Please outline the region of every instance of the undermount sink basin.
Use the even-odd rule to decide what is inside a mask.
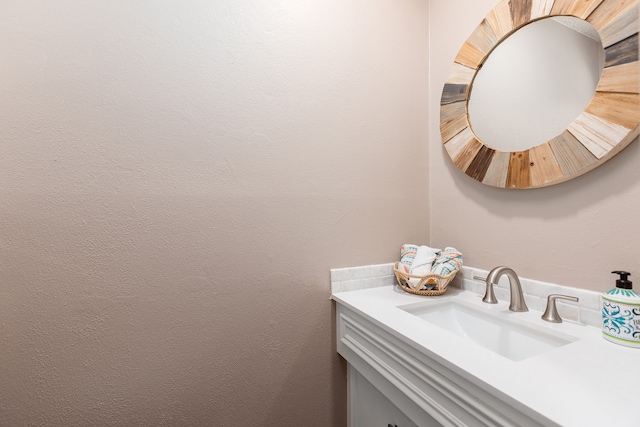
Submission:
[[[431,301],[399,307],[405,311],[418,317],[430,323],[467,339],[491,351],[514,361],[520,361],[533,356],[538,355],[578,340],[578,338],[519,319],[514,318],[523,313],[516,313],[505,310],[499,311],[495,306],[479,307],[466,301],[458,301],[452,298],[442,301]]]

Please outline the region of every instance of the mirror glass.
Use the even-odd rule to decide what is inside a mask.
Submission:
[[[560,135],[585,109],[593,97],[603,70],[605,52],[598,32],[588,21],[568,16],[554,16],[531,22],[509,36],[491,52],[474,78],[468,102],[468,117],[473,132],[487,147],[506,152],[527,150]]]

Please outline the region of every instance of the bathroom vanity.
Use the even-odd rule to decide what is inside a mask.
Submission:
[[[490,305],[482,302],[480,294],[451,287],[444,296],[436,297],[415,296],[389,285],[376,288],[333,293],[332,298],[336,303],[337,351],[349,364],[349,427],[462,426],[564,426],[571,427],[640,425],[640,416],[637,411],[640,379],[640,351],[612,344],[602,339],[600,328],[573,321],[554,324],[541,320],[541,312],[534,309],[523,313],[509,312],[507,302]]]

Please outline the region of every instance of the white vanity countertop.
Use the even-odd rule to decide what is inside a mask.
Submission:
[[[602,338],[600,329],[567,321],[560,324],[553,324],[541,320],[539,310],[520,313],[508,312],[508,303],[500,302],[496,305],[481,304],[481,295],[451,287],[442,297],[428,297],[411,295],[394,286],[386,286],[377,288],[332,294],[332,299],[374,322],[408,344],[431,355],[447,360],[457,373],[478,384],[487,384],[560,425],[568,427],[640,426],[640,349],[629,348],[606,341]],[[447,297],[458,298],[480,304],[488,310],[498,310],[547,328],[580,337],[577,341],[518,362],[501,356],[398,308],[408,304]]]

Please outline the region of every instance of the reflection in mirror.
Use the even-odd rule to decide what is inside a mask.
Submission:
[[[469,121],[474,134],[488,147],[502,151],[524,151],[558,136],[583,112],[595,93],[604,65],[604,49],[598,33],[591,24],[581,19],[567,16],[557,16],[532,22],[511,35],[496,47],[487,58],[473,80],[468,106]]]

